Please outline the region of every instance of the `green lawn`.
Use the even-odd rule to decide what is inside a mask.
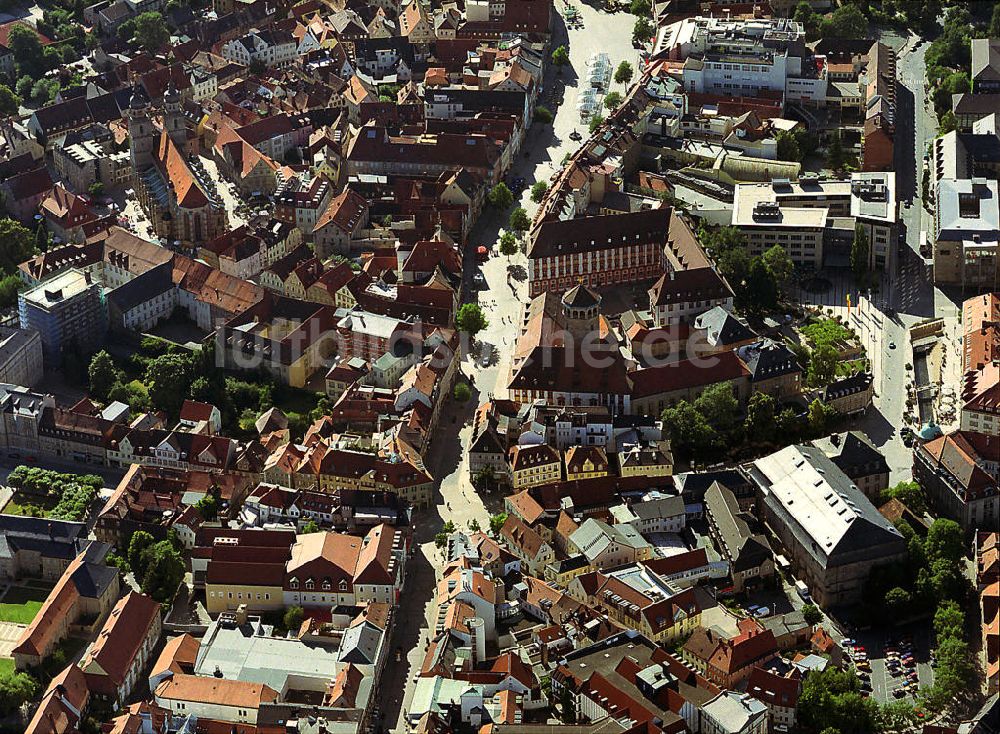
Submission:
[[[39,497],[20,493],[15,491],[14,495],[3,509],[4,514],[40,517],[45,516],[54,509],[57,503],[57,498]]]
[[[49,589],[35,588],[29,588],[22,586],[17,586],[9,589],[0,602],[0,621],[11,622],[21,624],[30,624],[38,612],[49,593]]]
[[[0,658],[0,677],[8,675],[14,672],[15,668],[13,659],[9,658]]]

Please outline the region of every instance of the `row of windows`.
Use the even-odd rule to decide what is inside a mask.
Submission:
[[[245,597],[243,592],[235,592],[236,596],[234,598],[234,592],[219,592],[211,591],[209,594],[210,598],[226,598],[228,593],[228,599],[235,599],[241,600]],[[263,601],[270,601],[270,594],[267,592],[263,592]],[[254,596],[251,592],[246,592],[246,600],[248,601],[253,600]],[[262,593],[258,592],[256,595],[256,601],[262,601]]]

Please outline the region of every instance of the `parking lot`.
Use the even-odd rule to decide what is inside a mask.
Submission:
[[[931,664],[928,632],[922,628],[903,628],[887,635],[883,633],[862,633],[853,645],[850,637],[844,640],[844,651],[853,662],[859,676],[870,691],[870,695],[880,702],[903,700],[915,702],[918,689],[933,683],[933,668]]]

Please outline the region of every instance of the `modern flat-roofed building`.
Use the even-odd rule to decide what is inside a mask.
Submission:
[[[794,445],[753,462],[749,468],[749,475],[762,499],[761,510],[765,521],[780,541],[797,577],[808,585],[816,602],[827,607],[857,602],[872,568],[902,560],[906,557],[906,543],[899,531],[883,517],[852,481],[820,448]]]
[[[71,269],[19,295],[18,305],[20,328],[38,331],[40,335],[45,362],[54,366],[60,363],[64,349],[74,344],[84,353],[97,347],[102,343],[107,327],[106,308],[99,283],[88,273],[75,269]]]
[[[664,27],[657,35],[653,57],[683,62],[682,75],[685,90],[689,92],[724,95],[728,97],[759,97],[762,92],[781,93],[786,101],[795,101],[815,105],[825,104],[828,88],[826,56],[812,54],[805,45],[805,30],[802,24],[786,18],[757,18],[750,20],[700,16],[682,20]]]
[[[934,285],[979,289],[997,287],[998,270],[997,263],[1000,234],[1000,189],[996,180],[976,177],[960,179],[943,178],[937,183],[933,251]]]
[[[760,255],[775,245],[783,246],[795,264],[818,268],[848,264],[856,226],[861,225],[870,239],[870,268],[881,270],[892,265],[898,233],[897,221],[898,207],[894,172],[877,171],[852,174],[851,179],[829,180],[803,176],[800,180],[776,179],[769,183],[738,184],[735,190],[732,223],[745,236],[751,255]]]

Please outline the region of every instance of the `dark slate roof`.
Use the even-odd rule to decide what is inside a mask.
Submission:
[[[874,474],[888,474],[890,469],[886,459],[870,440],[860,431],[850,431],[814,441],[813,445],[823,451],[825,455],[849,477],[854,480]]]
[[[91,598],[100,598],[118,574],[117,568],[90,563],[84,563],[72,574],[71,578],[77,590],[82,597]]]
[[[128,281],[111,291],[107,297],[109,302],[115,306],[123,313],[168,291],[174,287],[172,276],[173,268],[172,261],[165,261],[139,276]]]
[[[589,308],[600,304],[600,297],[593,291],[589,288],[583,285],[577,285],[565,293],[562,300],[565,305],[572,308]]]
[[[695,328],[705,330],[708,343],[714,346],[724,346],[746,341],[752,339],[756,336],[746,323],[720,306],[717,306],[698,316],[695,321]]]
[[[741,347],[737,351],[738,355],[750,372],[752,381],[762,381],[802,371],[795,355],[787,346],[770,339],[764,339],[755,343]]]
[[[754,533],[740,511],[737,501],[732,492],[716,482],[710,487],[705,496],[705,508],[715,525],[724,547],[719,549],[729,561],[734,571],[742,571],[757,567],[772,557],[772,552],[766,540],[762,535]]]
[[[89,542],[85,537],[86,527],[84,523],[0,514],[0,557],[10,557],[19,551],[34,551],[45,557],[69,560],[75,557]]]
[[[866,391],[872,384],[873,378],[870,373],[860,372],[842,379],[834,381],[825,388],[823,393],[824,401],[839,398]]]

